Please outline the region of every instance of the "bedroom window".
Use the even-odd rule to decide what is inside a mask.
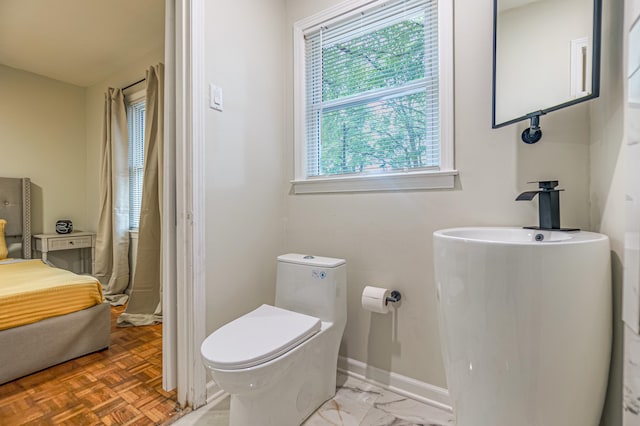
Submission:
[[[453,186],[452,93],[452,0],[404,0],[380,1],[350,0],[295,24],[295,139],[296,156],[294,188],[296,193],[438,188]]]
[[[142,97],[136,97],[135,94],[128,100],[127,105],[128,138],[129,142],[129,190],[130,206],[129,211],[130,229],[134,230],[139,228],[139,222],[141,205],[144,167],[144,137],[145,105],[144,92],[141,92]]]

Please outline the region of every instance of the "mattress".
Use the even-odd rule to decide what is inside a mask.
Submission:
[[[82,310],[103,302],[102,288],[98,280],[93,277],[85,275],[78,275],[68,271],[52,267],[37,259],[35,260],[5,261],[0,262],[0,330],[16,327],[37,322],[41,320]]]

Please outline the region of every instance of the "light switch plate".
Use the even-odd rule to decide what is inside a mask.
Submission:
[[[223,111],[223,103],[222,88],[213,84],[210,84],[210,108],[219,111]]]

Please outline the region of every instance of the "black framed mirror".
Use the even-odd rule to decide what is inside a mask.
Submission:
[[[499,128],[527,119],[531,120],[531,127],[523,131],[522,138],[525,143],[534,143],[541,139],[540,116],[550,112],[598,97],[600,86],[601,0],[494,0],[493,80],[492,128]]]

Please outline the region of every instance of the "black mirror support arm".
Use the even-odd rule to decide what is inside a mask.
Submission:
[[[544,111],[538,111],[527,115],[530,120],[530,127],[524,130],[521,135],[522,141],[527,144],[533,144],[538,142],[542,137],[542,132],[540,126],[540,115],[544,115]]]

